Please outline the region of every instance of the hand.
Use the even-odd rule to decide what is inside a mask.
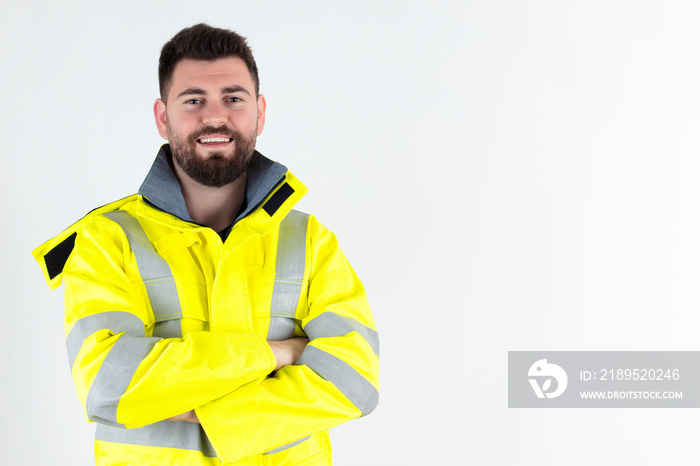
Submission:
[[[191,410],[187,412],[167,419],[170,421],[183,421],[195,423],[199,424],[200,422],[194,410]]]
[[[309,339],[305,338],[292,338],[287,340],[273,341],[269,340],[267,341],[271,348],[275,357],[277,366],[276,366],[275,371],[276,371],[287,365],[294,365],[309,342]]]

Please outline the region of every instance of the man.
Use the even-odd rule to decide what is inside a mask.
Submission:
[[[159,133],[170,142],[162,147],[138,194],[100,207],[34,252],[52,289],[66,283],[66,331],[69,360],[79,399],[89,420],[97,422],[95,446],[96,464],[183,465],[332,464],[327,428],[372,412],[378,401],[378,338],[363,288],[338,247],[335,237],[314,218],[291,209],[307,190],[285,167],[255,152],[255,141],[264,128],[266,102],[259,92],[258,69],[244,38],[230,31],[201,24],[180,31],[162,49],[159,68],[161,98],[155,101],[154,112]]]

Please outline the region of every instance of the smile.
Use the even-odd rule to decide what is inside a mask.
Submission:
[[[206,144],[211,143],[227,143],[231,141],[232,140],[231,138],[223,137],[210,137],[208,138],[202,138],[198,139],[198,142]]]

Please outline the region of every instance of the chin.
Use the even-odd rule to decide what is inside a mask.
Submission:
[[[215,151],[206,151],[203,153],[196,150],[195,152],[201,160],[205,160],[218,158],[219,159],[229,159],[234,157],[235,153],[235,148],[229,151],[223,151],[219,150]]]

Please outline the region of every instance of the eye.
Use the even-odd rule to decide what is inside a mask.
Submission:
[[[231,96],[233,97],[228,97],[225,99],[227,102],[231,102],[234,103],[242,101],[243,100],[239,97],[237,97]]]
[[[189,99],[185,101],[184,102],[184,103],[189,105],[193,105],[197,104],[201,102],[199,99]]]

